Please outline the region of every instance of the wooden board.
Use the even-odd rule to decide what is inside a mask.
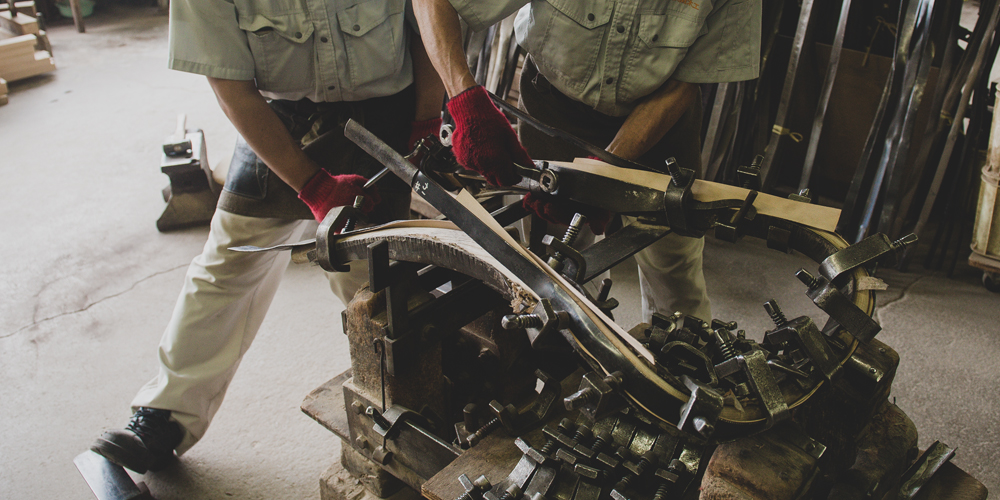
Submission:
[[[46,51],[36,51],[32,56],[15,64],[6,65],[0,60],[0,76],[9,81],[14,81],[53,71],[56,67],[50,54]]]
[[[10,32],[16,35],[31,34],[37,34],[39,31],[37,20],[33,17],[18,12],[16,17],[12,17],[10,12],[0,12],[0,28]]]
[[[523,454],[516,446],[513,439],[507,437],[503,431],[497,431],[485,437],[480,443],[465,452],[421,486],[422,495],[431,500],[455,500],[465,491],[457,479],[463,472],[473,481],[480,475],[485,475],[492,485],[506,479]]]
[[[18,12],[25,14],[29,16],[37,18],[37,13],[36,6],[34,1],[19,1],[15,2],[15,6]],[[0,5],[0,12],[5,12],[9,11],[9,5],[5,2]]]
[[[827,231],[835,231],[840,215],[839,209],[794,201],[760,192],[753,205],[760,214],[776,217]],[[664,191],[671,180],[670,176],[653,172],[620,168],[597,160],[578,158],[572,162],[550,162],[551,164],[586,172]],[[697,201],[708,202],[729,199],[745,199],[750,190],[742,188],[698,179],[692,187],[692,194]]]

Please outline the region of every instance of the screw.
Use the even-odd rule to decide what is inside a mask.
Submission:
[[[595,453],[599,453],[604,447],[604,446],[612,441],[612,436],[610,432],[605,429],[598,434],[591,448]]]
[[[631,483],[634,479],[639,477],[644,473],[646,469],[652,465],[656,458],[655,455],[651,449],[642,455],[636,467],[635,474],[631,474],[627,469],[626,472],[616,485],[614,489],[622,492],[629,487]]]
[[[463,409],[463,423],[465,424],[466,430],[474,428],[478,425],[477,405],[474,403],[468,403]]]
[[[897,251],[917,241],[919,239],[915,234],[911,233],[891,243],[890,246],[892,249]]]
[[[579,213],[575,213],[561,241],[568,246],[572,245],[576,240],[583,225],[587,220],[586,216]],[[562,262],[565,257],[559,252],[558,252],[548,259],[548,265],[558,271],[562,266]]]
[[[354,230],[356,223],[354,217],[350,217],[346,222],[344,227],[341,232],[344,233],[349,232]],[[365,199],[363,195],[356,196],[352,207],[356,210],[360,210],[362,207]]]
[[[822,285],[822,281],[819,277],[815,277],[810,273],[804,269],[799,269],[795,274],[796,277],[811,290],[814,290],[818,288]]]
[[[597,299],[598,302],[603,302],[607,300],[612,286],[612,281],[609,277],[602,280],[600,288]]]
[[[520,488],[515,484],[511,484],[506,490],[499,498],[499,500],[510,500],[515,499],[520,497],[522,493]]]
[[[542,328],[545,324],[539,315],[527,313],[529,314],[512,314],[503,316],[501,320],[501,326],[506,330],[514,330],[524,328]]]
[[[682,174],[680,168],[677,164],[676,159],[671,157],[665,160],[665,165],[667,170],[671,177],[673,184],[679,187],[683,185],[680,178]]]
[[[575,425],[569,418],[563,418],[557,426],[558,430],[563,434],[567,434],[572,431]],[[542,453],[547,455],[552,453],[557,443],[551,437],[547,437],[546,443],[542,447],[540,450]]]
[[[592,402],[598,395],[594,389],[590,387],[585,388],[580,390],[565,398],[564,399],[564,404],[567,410],[572,411],[580,408]]]
[[[475,481],[470,481],[466,475],[462,474],[459,478],[460,483],[462,484],[466,491],[454,500],[477,500],[476,497],[483,491],[489,490],[492,486],[487,478],[483,475],[479,476]]]
[[[775,300],[773,299],[764,303],[764,308],[774,322],[776,327],[780,328],[786,325],[788,321],[778,306]]]
[[[577,429],[573,437],[573,440],[579,442],[577,443],[583,444],[584,440],[589,441],[593,434],[590,428],[585,425],[580,425]]]
[[[736,356],[729,334],[730,332],[724,328],[715,329],[713,336],[715,341],[724,360],[729,360]]]
[[[501,423],[499,417],[495,417],[488,422],[473,433],[467,436],[466,440],[470,447],[476,444],[484,437],[497,428]]]

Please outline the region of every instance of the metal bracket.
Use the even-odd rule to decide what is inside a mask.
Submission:
[[[340,261],[328,252],[335,247],[335,241],[337,237],[337,231],[346,224],[349,220],[360,212],[349,205],[331,209],[324,218],[317,229],[316,246],[317,261],[324,270],[330,272],[347,272],[351,268],[345,263]]]
[[[704,231],[699,232],[696,228],[690,227],[688,222],[689,206],[693,197],[691,191],[696,175],[692,170],[674,166],[671,179],[664,194],[664,210],[668,224],[672,231],[683,236],[700,237]]]
[[[713,389],[685,375],[681,380],[690,391],[690,397],[686,404],[682,407],[680,417],[677,426],[679,430],[704,437],[706,439],[710,439],[723,408],[724,402],[723,396]]]
[[[810,360],[820,374],[827,380],[835,380],[841,373],[841,366],[838,362],[836,355],[819,329],[809,317],[802,316],[789,321],[780,327],[765,333],[765,344],[772,346],[776,350],[794,347],[800,348]]]
[[[878,233],[848,247],[840,250],[827,257],[821,264],[819,268],[820,273],[830,281],[835,281],[840,276],[856,268],[876,261],[886,266],[892,267],[896,265],[898,258],[906,247],[919,239],[912,233],[894,242],[889,240],[888,236],[882,233]]]
[[[796,277],[808,287],[806,294],[818,307],[829,314],[830,318],[838,323],[860,341],[868,344],[881,330],[881,326],[844,295],[838,289],[831,281],[824,277],[814,277],[803,268],[796,272]]]
[[[715,227],[715,237],[731,243],[736,243],[745,233],[745,221],[751,221],[755,218],[756,214],[753,204],[758,194],[758,191],[750,191],[740,208],[727,223],[718,223]]]
[[[789,409],[782,393],[767,363],[766,354],[761,350],[754,350],[750,352],[736,356],[736,358],[747,376],[752,387],[757,393],[768,415],[767,428],[771,427],[776,423],[784,420],[790,417]]]
[[[563,400],[566,409],[570,411],[579,409],[582,415],[592,421],[603,415],[616,406],[615,402],[624,403],[617,396],[616,390],[622,385],[622,372],[615,372],[603,377],[596,372],[588,372],[582,378],[578,391]]]

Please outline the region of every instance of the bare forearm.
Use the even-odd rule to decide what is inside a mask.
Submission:
[[[447,0],[413,0],[413,8],[429,58],[441,79],[450,98],[477,84],[469,68],[462,43],[461,26],[458,14]]]
[[[698,88],[697,84],[668,80],[660,89],[646,97],[630,114],[606,150],[626,159],[637,159],[651,149],[675,124],[698,96]]]
[[[284,181],[296,191],[300,191],[305,184],[317,171],[319,167],[308,158],[258,91],[253,81],[224,80],[208,77],[209,82],[223,111],[244,139],[261,160]]]
[[[423,44],[419,37],[414,37],[411,46],[411,54],[413,61],[413,70],[416,94],[415,121],[423,121],[440,117],[445,94],[444,86],[430,60]]]

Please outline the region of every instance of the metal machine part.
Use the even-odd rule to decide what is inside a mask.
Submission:
[[[782,487],[784,496],[759,496],[754,498],[825,498],[832,481],[848,476],[866,436],[877,434],[871,422],[884,414],[898,356],[875,338],[861,343],[844,324],[821,331],[806,315],[788,321],[773,302],[765,306],[776,326],[757,344],[732,322],[681,315],[657,316],[627,333],[641,348],[612,335],[597,309],[580,302],[584,294],[572,291],[598,269],[634,253],[671,230],[662,206],[581,254],[587,271],[577,273],[570,258],[561,277],[515,250],[437,181],[433,168],[420,171],[352,124],[347,133],[462,229],[391,227],[319,235],[316,242],[297,246],[323,263],[340,265],[368,258],[372,285],[357,296],[343,316],[352,358],[351,379],[334,384],[342,395],[347,423],[329,424],[315,405],[306,411],[343,437],[346,445],[384,471],[435,500],[570,500],[694,498],[719,498],[727,484],[741,480]],[[796,250],[820,263],[848,245],[838,236],[758,214],[748,217],[753,200],[732,200],[711,209],[739,227],[739,233],[767,239],[770,246]],[[855,285],[869,273],[862,265],[838,276],[839,288],[820,286],[829,295],[833,289],[866,317],[873,309],[873,293]],[[883,485],[898,482],[909,447],[901,446],[892,463],[879,470]],[[585,178],[559,174],[558,193]],[[507,208],[496,212],[501,226],[517,220]],[[762,469],[772,471],[755,479],[746,475]],[[767,467],[782,456],[784,468]],[[488,479],[476,488],[471,476]]]

